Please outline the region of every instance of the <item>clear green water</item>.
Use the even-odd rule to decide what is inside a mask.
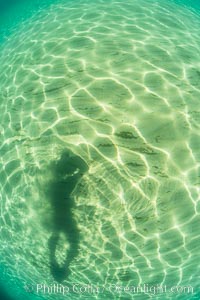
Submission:
[[[118,0],[108,1],[69,1],[59,0],[42,6],[34,4],[29,9],[21,3],[22,18],[15,9],[4,8],[4,20],[6,28],[3,32],[0,53],[0,107],[1,111],[0,138],[0,178],[1,192],[0,245],[2,285],[12,299],[184,299],[199,299],[200,199],[199,195],[200,125],[200,40],[199,36],[200,20],[196,6],[181,5],[180,1]],[[166,293],[119,291],[113,286],[130,287],[143,285],[168,287]],[[70,288],[70,292],[65,294],[44,292],[41,288],[37,294],[37,284],[61,284]],[[169,293],[172,286],[193,287],[193,293]],[[84,291],[79,289],[89,284],[93,289]],[[8,13],[14,19],[13,24],[8,19]],[[24,286],[28,286],[33,293],[27,292]]]

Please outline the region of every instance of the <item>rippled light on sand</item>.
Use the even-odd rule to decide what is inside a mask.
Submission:
[[[71,195],[73,202],[71,209],[72,218],[79,237],[76,256],[71,259],[63,284],[107,284],[135,285],[150,284],[192,286],[196,292],[199,284],[199,247],[200,203],[199,195],[200,125],[200,41],[199,37],[200,19],[195,13],[170,1],[120,1],[103,1],[62,1],[39,13],[21,24],[18,29],[2,46],[0,62],[0,108],[1,112],[0,147],[1,223],[1,243],[0,252],[4,264],[9,270],[10,286],[20,290],[21,299],[25,299],[27,293],[21,290],[19,285],[57,282],[52,270],[49,242],[55,229],[54,214],[49,192],[58,180],[52,168],[61,158],[65,151],[88,166],[79,178]],[[145,299],[151,299],[151,294],[122,294],[106,291],[98,295],[84,294],[56,295],[56,299]],[[62,265],[70,245],[63,229],[56,243],[55,256],[57,263]],[[188,295],[176,293],[172,299],[190,299]],[[153,295],[153,299],[171,299],[171,295]],[[55,299],[55,295],[48,294],[45,299]],[[73,167],[74,176],[79,172]]]

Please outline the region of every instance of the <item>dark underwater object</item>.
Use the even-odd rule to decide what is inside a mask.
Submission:
[[[84,174],[88,169],[88,167],[84,160],[80,157],[74,154],[70,150],[66,150],[66,151],[62,153],[61,157],[58,161],[54,161],[51,165],[50,168],[53,175],[53,179],[50,184],[48,191],[51,204],[53,212],[53,230],[52,234],[49,239],[48,243],[50,254],[50,267],[52,275],[56,281],[61,282],[68,277],[70,273],[69,269],[69,265],[78,254],[79,244],[79,231],[75,220],[73,216],[72,210],[74,206],[74,201],[71,195],[79,181]],[[70,246],[67,251],[65,260],[61,266],[56,259],[56,249],[58,245],[61,232],[65,235],[68,242]]]

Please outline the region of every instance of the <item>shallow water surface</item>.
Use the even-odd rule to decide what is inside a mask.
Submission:
[[[200,18],[197,3],[167,0],[163,1],[137,0],[95,0],[59,0],[33,3],[28,11],[23,1],[17,7],[22,13],[17,15],[17,10],[5,7],[3,11],[5,28],[1,30],[2,36],[0,48],[0,109],[1,113],[0,134],[0,173],[1,199],[0,236],[1,276],[5,291],[14,299],[101,299],[199,299],[199,255],[200,199],[199,195],[200,127],[200,40],[199,36]],[[133,287],[143,287],[136,292]]]

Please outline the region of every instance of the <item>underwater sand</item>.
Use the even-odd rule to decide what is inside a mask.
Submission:
[[[70,262],[69,271],[62,285],[90,284],[108,287],[112,284],[132,286],[144,285],[193,286],[194,295],[175,293],[174,299],[198,299],[200,247],[199,229],[200,225],[199,169],[200,165],[200,41],[199,37],[200,17],[193,11],[172,1],[128,0],[98,1],[66,1],[62,0],[21,23],[0,47],[0,109],[1,113],[0,138],[0,165],[1,207],[0,230],[1,242],[0,251],[2,266],[1,276],[14,299],[160,299],[172,299],[171,294],[133,293],[115,292],[107,288],[99,294],[84,293],[56,294],[41,294],[39,298],[35,290],[36,283],[52,284],[57,282],[51,271],[49,242],[54,231],[53,210],[48,192],[56,179],[52,173],[52,164],[60,159],[64,150],[68,149],[87,164],[88,169],[79,180],[72,194],[74,203],[71,212],[79,234],[78,253]],[[60,233],[56,248],[56,261],[62,265],[70,245],[65,233]],[[24,285],[33,285],[33,294],[24,291]]]

